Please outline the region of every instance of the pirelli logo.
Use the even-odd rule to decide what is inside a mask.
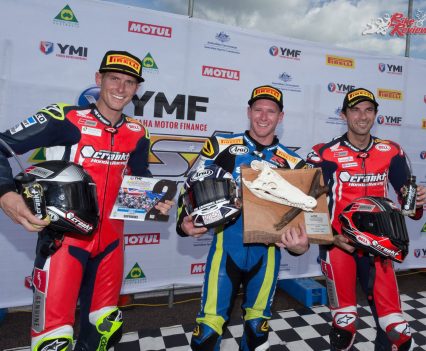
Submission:
[[[241,138],[235,138],[233,139],[219,139],[218,141],[220,145],[224,145],[239,144],[243,144],[243,139]]]
[[[422,119],[422,129],[426,129],[426,119]]]
[[[373,100],[374,100],[374,95],[369,92],[365,90],[358,90],[353,92],[349,94],[348,95],[348,100],[351,101],[353,99],[358,96],[365,96]]]
[[[258,87],[253,93],[252,98],[255,98],[260,95],[269,95],[273,97],[278,100],[280,100],[282,95],[282,94],[279,90],[269,87]]]
[[[282,158],[287,160],[288,162],[292,164],[296,164],[298,161],[298,159],[297,158],[290,155],[289,154],[282,151],[278,149],[276,152],[276,155]]]
[[[389,100],[403,100],[403,92],[399,90],[380,89],[380,87],[377,91],[377,94],[378,98]]]
[[[112,55],[108,55],[107,58],[106,63],[107,67],[109,65],[118,64],[127,66],[133,69],[137,72],[140,73],[141,69],[141,66],[137,61],[130,57],[125,55],[120,55],[114,54]]]
[[[335,56],[333,55],[326,55],[326,64],[328,65],[346,68],[349,68],[354,69],[355,67],[355,60],[351,58]]]

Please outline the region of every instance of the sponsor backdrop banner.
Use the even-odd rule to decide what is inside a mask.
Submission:
[[[150,159],[152,173],[157,177],[180,181],[179,185],[194,163],[205,139],[217,132],[238,132],[248,128],[247,103],[252,87],[262,84],[269,84],[283,90],[285,117],[277,132],[283,143],[305,156],[313,144],[330,139],[345,132],[345,126],[338,114],[344,95],[350,88],[362,86],[374,91],[380,105],[374,134],[400,143],[408,154],[419,183],[426,184],[426,92],[424,83],[426,61],[397,57],[373,56],[329,46],[251,31],[186,17],[97,1],[3,0],[0,16],[0,128],[32,128],[33,119],[17,124],[48,104],[59,102],[82,104],[95,101],[99,92],[94,83],[95,73],[105,52],[110,49],[127,50],[143,59],[145,81],[125,112],[141,120],[150,129],[152,144]],[[168,222],[128,222],[125,229],[126,257],[123,292],[132,293],[179,286],[201,285],[206,257],[211,240],[209,234],[197,239],[179,237],[175,231],[175,208]],[[31,291],[24,286],[24,281],[31,273],[37,235],[28,233],[1,213],[0,241],[0,308],[31,304]],[[317,261],[318,245],[312,245],[308,254],[296,259],[285,253],[281,263],[281,278],[287,278],[321,275]],[[411,240],[409,256],[399,269],[426,267],[426,225],[424,220],[407,222]],[[43,152],[38,150],[19,157],[26,163],[43,160]],[[11,160],[16,174],[18,170],[16,162]]]

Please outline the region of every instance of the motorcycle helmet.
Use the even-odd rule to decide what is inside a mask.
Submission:
[[[18,190],[21,194],[24,186],[24,181],[28,179],[28,175],[32,176],[33,180],[41,185],[45,197],[46,211],[49,216],[51,221],[47,228],[59,233],[68,232],[89,235],[93,233],[97,226],[99,219],[99,213],[96,189],[96,185],[89,174],[81,166],[71,162],[57,160],[55,161],[46,161],[28,167],[25,171],[20,173],[15,178],[15,182]]]
[[[342,234],[358,247],[373,254],[388,258],[400,263],[404,260],[408,252],[409,239],[404,217],[392,201],[386,198],[380,197],[367,196],[356,199],[345,208],[339,216],[339,219],[342,226]]]
[[[242,205],[241,198],[239,194],[239,188],[233,178],[232,174],[226,171],[222,168],[214,164],[209,164],[189,173],[187,179],[184,184],[184,189],[183,200],[187,213],[193,217],[193,222],[195,227],[202,227],[213,228],[226,223],[234,219],[240,214]]]

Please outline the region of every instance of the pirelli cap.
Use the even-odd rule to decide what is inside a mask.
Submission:
[[[253,89],[250,100],[248,102],[249,106],[253,106],[252,105],[256,100],[263,99],[268,99],[275,102],[279,107],[282,112],[283,108],[283,96],[282,92],[278,89],[274,87],[267,85],[262,85],[264,86],[260,86]]]
[[[372,102],[375,106],[377,108],[379,104],[377,102],[373,93],[370,91],[364,88],[359,88],[351,90],[347,93],[344,99],[342,109],[344,112],[348,107],[351,108],[358,104],[359,103],[364,101],[368,101]]]
[[[126,74],[135,77],[138,81],[140,83],[144,81],[142,77],[142,63],[140,59],[133,55],[125,51],[108,51],[104,56],[99,69],[100,73],[111,71]]]

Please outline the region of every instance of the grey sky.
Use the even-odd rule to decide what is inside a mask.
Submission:
[[[376,54],[405,56],[406,37],[375,34],[361,35],[369,22],[383,17],[387,14],[391,15],[396,12],[401,12],[407,15],[408,7],[408,0],[262,0],[194,0],[193,17],[264,32],[281,35],[287,37],[325,43]],[[184,15],[188,14],[188,0],[103,0]],[[426,34],[411,35],[410,57],[426,59]],[[418,15],[426,17],[426,0],[414,0],[413,9],[413,16]],[[426,19],[424,23],[420,22],[422,27],[426,27]]]

